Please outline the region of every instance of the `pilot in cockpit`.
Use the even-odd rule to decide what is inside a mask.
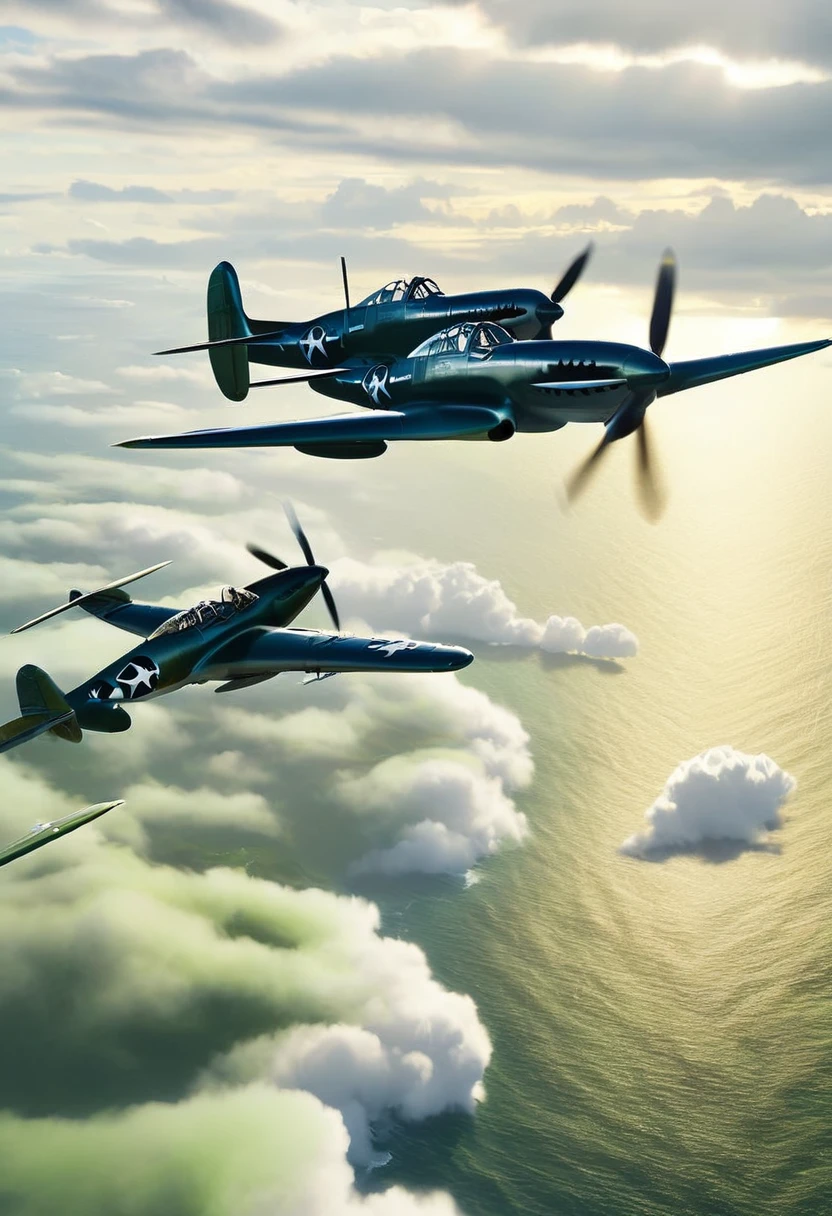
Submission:
[[[245,589],[239,589],[232,586],[223,586],[221,593],[221,603],[224,605],[230,605],[233,611],[241,611],[252,603],[258,598],[255,594]]]

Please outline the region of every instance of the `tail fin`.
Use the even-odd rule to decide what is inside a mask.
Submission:
[[[207,293],[207,307],[209,339],[213,341],[250,337],[252,332],[243,308],[238,277],[232,265],[227,262],[221,262],[210,275]],[[209,349],[209,356],[216,381],[220,389],[227,398],[234,401],[242,401],[247,397],[249,385],[248,348],[245,344]]]
[[[81,742],[82,733],[74,712],[61,691],[45,672],[33,665],[26,665],[18,671],[16,683],[22,717],[0,726],[0,752],[8,750],[47,732],[71,742]]]

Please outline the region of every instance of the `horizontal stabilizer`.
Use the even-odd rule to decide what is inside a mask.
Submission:
[[[410,409],[406,412],[375,410],[370,412],[338,415],[308,420],[235,428],[221,428],[170,435],[141,437],[114,445],[129,448],[219,448],[286,446],[380,441],[450,439],[484,436],[505,421],[505,414],[487,407],[471,405],[443,405]]]
[[[330,378],[345,374],[356,369],[337,367],[332,369],[316,370],[279,378],[254,382],[250,382],[250,388],[268,387],[323,379]]]
[[[832,340],[825,339],[811,342],[793,344],[747,352],[670,363],[670,378],[658,387],[658,396],[663,396],[738,375],[789,360],[824,349],[832,345]]]
[[[82,733],[71,707],[61,691],[47,673],[28,663],[17,672],[16,687],[22,717],[0,726],[0,752],[5,751],[31,740],[44,733],[50,732],[68,741],[81,741]]]
[[[26,630],[42,622],[96,597],[115,590],[138,580],[169,565],[171,561],[165,561],[120,579],[115,580],[91,592],[77,595],[68,601],[12,630],[11,633],[15,634]]]
[[[254,335],[247,335],[216,340],[153,352],[153,356],[161,356],[196,352],[200,351],[221,349],[229,347],[255,345],[259,343],[267,343],[281,339],[285,332],[284,330],[276,330],[272,332]]]
[[[0,726],[0,752],[4,752],[33,739],[44,733],[71,722],[74,718],[74,714],[71,709],[63,715],[46,713],[34,714],[27,714]]]

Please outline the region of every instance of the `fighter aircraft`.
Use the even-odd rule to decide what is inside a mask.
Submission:
[[[239,402],[246,398],[250,385],[249,362],[287,368],[316,369],[324,378],[352,357],[369,357],[374,363],[383,358],[401,356],[442,327],[454,322],[491,320],[504,323],[517,338],[551,338],[551,325],[563,315],[561,303],[583,272],[591,251],[591,245],[573,261],[549,296],[535,289],[518,288],[445,295],[432,279],[422,277],[394,280],[353,306],[350,301],[345,259],[341,263],[346,307],[300,323],[251,319],[244,312],[237,273],[228,262],[219,263],[209,278],[207,301],[209,342],[156,352],[165,355],[208,350],[217,385],[228,399]],[[257,388],[272,383],[260,380]]]
[[[0,727],[0,752],[48,732],[70,742],[80,742],[83,729],[111,733],[127,730],[132,723],[124,705],[161,696],[188,685],[220,680],[222,693],[254,686],[288,670],[307,673],[309,682],[344,672],[449,672],[464,668],[474,656],[462,647],[391,638],[364,638],[342,633],[336,606],[326,580],[328,569],[316,564],[311,547],[293,511],[287,507],[290,522],[307,563],[293,568],[260,547],[248,545],[251,554],[276,571],[244,588],[225,587],[218,601],[203,601],[185,611],[133,602],[123,587],[169,564],[164,562],[88,593],[71,592],[69,601],[11,631],[16,634],[76,606],[143,639],[137,646],[65,695],[40,668],[27,664],[16,673],[21,717]],[[335,632],[294,627],[290,624],[320,590],[329,611]]]
[[[114,808],[124,805],[123,799],[96,804],[53,821],[43,823],[37,822],[26,835],[0,849],[0,866],[3,866],[68,834],[103,815]]]
[[[399,440],[472,439],[505,441],[518,432],[552,432],[571,422],[604,423],[603,439],[568,482],[569,497],[575,497],[612,443],[637,433],[639,490],[648,513],[655,514],[661,502],[645,424],[646,412],[655,399],[821,350],[832,343],[829,338],[747,352],[665,363],[662,355],[668,335],[675,284],[675,258],[667,250],[658,275],[649,332],[650,349],[601,341],[517,341],[503,328],[491,322],[453,324],[421,344],[406,358],[376,363],[357,359],[325,380],[310,380],[310,387],[327,396],[368,408],[372,411],[273,424],[205,430],[132,439],[115,446],[134,448],[218,448],[292,446],[305,453],[332,458],[365,458],[383,455],[389,442]]]

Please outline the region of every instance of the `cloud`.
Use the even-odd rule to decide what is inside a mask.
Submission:
[[[420,179],[401,186],[388,189],[360,178],[347,178],[342,180],[321,206],[321,219],[327,226],[384,229],[411,222],[425,223],[448,222],[466,225],[472,223],[467,217],[453,215],[443,208],[433,209],[425,206],[424,199],[447,200],[451,192],[449,186]]]
[[[188,790],[148,780],[128,787],[122,795],[129,804],[131,814],[141,822],[156,825],[175,823],[180,825],[233,827],[237,831],[246,831],[275,836],[279,831],[279,823],[263,796],[242,790],[224,793],[205,787]]]
[[[78,178],[70,186],[68,194],[70,198],[86,202],[117,201],[148,203],[172,203],[171,196],[153,187],[137,185],[130,185],[115,189],[99,183]]]
[[[128,1205],[131,1216],[192,1216],[196,1212],[219,1216],[263,1216],[267,1213],[296,1213],[300,1216],[460,1216],[451,1196],[440,1192],[414,1194],[400,1187],[365,1196],[358,1193],[346,1155],[348,1135],[338,1114],[306,1093],[281,1091],[260,1082],[228,1092],[203,1092],[174,1103],[150,1103],[80,1121],[57,1118],[24,1119],[7,1113],[0,1115],[0,1199],[13,1205],[15,1216],[36,1216],[59,1209],[66,1216],[108,1216]]]
[[[479,0],[479,7],[522,44],[535,46],[546,43],[563,46],[576,43],[608,44],[639,54],[658,54],[679,48],[709,47],[725,51],[739,59],[795,59],[806,63],[832,67],[832,29],[824,0],[799,0],[787,8],[776,0],[737,0],[727,8],[717,0],[706,0],[694,6],[669,5],[660,0],[643,0],[625,9],[611,0],[594,0],[590,5],[577,0],[561,0],[555,10],[547,0],[526,0],[508,15],[501,0]]]
[[[386,849],[373,849],[352,865],[352,874],[465,873],[480,859],[497,851],[506,840],[521,843],[528,831],[525,815],[519,814],[506,792],[501,778],[480,773],[453,762],[436,759],[414,764],[395,760],[382,763],[364,777],[342,786],[342,798],[364,812],[391,814],[410,820],[397,843]]]
[[[645,813],[648,829],[624,840],[620,852],[634,857],[703,851],[703,847],[718,842],[732,842],[752,849],[766,842],[766,833],[782,826],[781,808],[796,786],[796,780],[765,754],[752,756],[727,745],[710,749],[679,765],[668,779],[661,794]]]
[[[634,656],[639,648],[637,638],[621,624],[594,625],[587,629],[575,617],[552,615],[543,623],[519,616],[515,604],[508,598],[499,581],[483,578],[472,563],[458,562],[448,565],[433,560],[415,559],[407,566],[380,563],[367,564],[346,558],[333,564],[331,582],[345,613],[384,628],[391,624],[413,633],[439,637],[472,639],[492,644],[534,648],[550,653],[573,653],[595,658],[620,659]]]
[[[71,27],[74,22],[80,25],[87,36],[92,23],[106,36],[109,26],[121,32],[128,28],[136,34],[150,30],[157,37],[170,37],[175,29],[190,33],[202,33],[233,47],[244,47],[271,43],[280,35],[281,27],[265,13],[230,0],[152,0],[142,8],[115,3],[110,0],[30,0],[31,7],[59,17]],[[31,16],[30,6],[22,10],[27,17]]]
[[[57,370],[52,371],[24,372],[16,368],[0,369],[0,377],[8,383],[12,395],[19,400],[69,396],[87,396],[113,392],[108,385],[99,380],[81,379]]]
[[[603,180],[703,179],[828,186],[830,169],[816,151],[822,145],[832,106],[832,80],[799,81],[776,88],[736,89],[720,68],[697,62],[672,62],[654,67],[630,66],[620,71],[599,71],[587,64],[547,62],[496,50],[436,46],[407,52],[396,49],[360,56],[347,51],[284,71],[257,66],[251,70],[215,75],[184,49],[152,48],[133,55],[99,54],[12,64],[3,100],[17,109],[95,115],[100,123],[156,128],[161,120],[191,130],[246,129],[310,153],[364,154],[401,164],[513,166]],[[153,242],[133,244],[130,252],[135,259],[153,256]],[[99,257],[107,256],[107,242],[92,243]]]
[[[96,1134],[97,1111],[140,1106],[159,1097],[172,1104],[207,1089],[233,1106],[243,1087],[267,1082],[275,1091],[303,1090],[340,1115],[351,1136],[350,1159],[366,1165],[375,1158],[372,1124],[386,1115],[412,1121],[448,1110],[474,1111],[492,1048],[471,999],[443,988],[433,977],[423,952],[412,943],[381,936],[378,908],[364,900],[311,889],[297,891],[226,868],[194,873],[154,864],[86,829],[8,869],[0,895],[0,928],[4,943],[4,982],[0,1000],[0,1058],[4,1079],[4,1107],[20,1119],[84,1117],[84,1132],[102,1148],[108,1137]],[[67,799],[32,775],[22,777],[4,764],[0,770],[4,794],[61,810]],[[96,1182],[111,1190],[119,1174],[104,1151]],[[0,1131],[0,1161],[8,1150],[9,1123]],[[234,1150],[219,1160],[233,1162]],[[10,1173],[0,1168],[5,1187]]]
[[[350,819],[358,834],[342,841],[351,874],[462,873],[506,844],[523,842],[528,830],[525,815],[518,810],[511,795],[529,785],[533,770],[528,737],[517,717],[478,690],[464,685],[454,676],[386,676],[344,678],[341,689],[328,692],[330,707],[311,706],[277,718],[235,709],[224,709],[216,721],[217,736],[227,745],[246,746],[246,753],[264,773],[279,759],[282,814],[294,822],[294,790],[308,824],[317,802],[335,833],[338,820]]]

